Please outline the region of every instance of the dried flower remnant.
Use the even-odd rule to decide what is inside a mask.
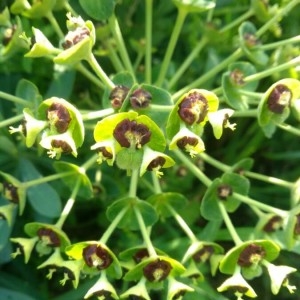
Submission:
[[[77,44],[81,41],[86,37],[90,36],[90,30],[86,27],[78,27],[72,31],[69,31],[65,38],[65,40],[62,44],[62,46],[65,50],[68,49]]]
[[[240,265],[242,267],[249,267],[254,264],[255,265],[259,263],[264,257],[266,253],[263,247],[255,244],[249,244],[240,254],[238,260],[238,265]]]
[[[232,195],[233,191],[232,192],[232,187],[228,185],[224,184],[223,184],[218,187],[217,192],[218,198],[222,200],[226,200],[228,197]]]
[[[269,110],[274,113],[277,114],[282,114],[284,109],[285,108],[290,106],[292,97],[292,93],[290,89],[286,86],[282,84],[278,84],[278,85],[274,87],[267,100],[267,105]]]
[[[236,86],[240,86],[244,85],[245,81],[244,83],[244,74],[241,70],[237,69],[233,70],[230,74],[230,78],[233,84],[238,85]]]
[[[54,102],[48,109],[46,113],[47,114],[47,118],[50,122],[50,125],[55,126],[56,129],[58,133],[63,133],[67,131],[70,123],[72,119],[68,110],[65,106],[59,103]]]
[[[251,33],[245,33],[244,36],[243,35],[246,45],[250,48],[255,46],[260,43],[259,42],[259,41],[255,35]]]
[[[141,88],[140,88],[136,90],[130,95],[130,102],[132,107],[136,109],[139,109],[148,107],[152,98],[152,97],[151,93]]]
[[[135,121],[130,121],[129,119],[125,119],[118,124],[114,130],[113,133],[114,138],[117,140],[122,147],[139,149],[140,148],[150,140],[151,134],[150,130],[147,126],[143,124],[139,124]]]
[[[268,233],[270,233],[275,231],[279,229],[282,225],[283,221],[282,217],[278,216],[274,216],[264,225],[263,230],[264,231]]]
[[[12,184],[8,182],[3,182],[3,193],[5,198],[6,198],[13,203],[18,204],[19,202],[18,188],[16,187]]]
[[[208,260],[214,252],[214,250],[212,246],[204,245],[203,248],[198,251],[192,256],[195,262],[204,262]]]
[[[205,118],[208,112],[208,102],[205,96],[200,93],[196,91],[194,91],[186,96],[181,102],[179,105],[178,113],[180,117],[186,124],[191,125],[195,124],[196,123],[198,124],[202,122]]]
[[[85,263],[90,267],[95,267],[100,270],[102,270],[108,268],[111,264],[113,260],[111,256],[107,250],[100,246],[96,244],[92,244],[84,248],[82,253]]]
[[[145,277],[151,282],[159,282],[165,279],[169,274],[172,268],[171,264],[170,263],[163,260],[158,259],[155,261],[151,262],[147,265],[144,267],[143,272]]]
[[[129,89],[129,88],[123,85],[117,85],[112,89],[110,93],[109,98],[111,100],[111,104],[114,109],[120,109],[128,93]]]
[[[56,232],[49,228],[41,228],[37,231],[37,235],[44,245],[46,245],[50,247],[58,247],[62,244],[61,243],[60,239]]]

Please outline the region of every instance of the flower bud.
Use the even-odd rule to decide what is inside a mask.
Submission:
[[[130,121],[129,119],[125,119],[119,123],[115,128],[113,132],[113,136],[119,143],[122,147],[139,149],[140,148],[145,144],[149,142],[151,136],[151,132],[147,126],[143,124],[139,124],[135,121]]]
[[[141,88],[140,88],[136,90],[130,95],[130,100],[131,106],[135,109],[147,108],[149,105],[152,98],[152,97],[151,93]]]
[[[172,268],[171,264],[168,262],[160,259],[156,259],[158,260],[151,262],[144,267],[143,269],[143,273],[146,278],[151,282],[159,282],[164,280],[169,274]]]
[[[114,109],[120,109],[128,93],[129,89],[129,88],[123,85],[118,85],[114,87],[110,93],[109,98],[111,100],[111,104]]]
[[[282,114],[284,109],[285,108],[290,106],[291,105],[292,93],[290,89],[286,86],[283,84],[277,84],[271,92],[268,97],[267,102],[268,109],[272,112],[276,114]]]
[[[181,102],[179,105],[178,113],[180,117],[186,124],[191,125],[195,124],[195,123],[199,124],[200,123],[204,120],[207,115],[208,111],[208,102],[205,96],[197,91],[192,91],[194,92],[189,93]]]

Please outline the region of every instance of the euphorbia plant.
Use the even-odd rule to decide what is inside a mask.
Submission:
[[[209,1],[205,0],[141,1],[48,0],[36,1],[11,0],[0,3],[0,129],[0,262],[3,266],[0,276],[0,294],[6,298],[67,299],[219,299],[251,297],[270,298],[278,294],[285,299],[297,299],[298,263],[300,224],[299,143],[300,96],[299,63],[299,36],[293,36],[299,28],[297,20],[300,1]],[[17,258],[23,254],[25,263]]]

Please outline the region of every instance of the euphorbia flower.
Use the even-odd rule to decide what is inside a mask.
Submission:
[[[151,300],[147,290],[146,283],[146,279],[143,277],[142,277],[137,284],[127,290],[127,291],[120,295],[120,298],[123,299],[131,299],[131,297],[136,297],[137,299],[146,300]]]
[[[189,286],[178,281],[173,277],[171,276],[168,280],[168,289],[167,300],[183,299],[182,298],[186,292],[192,292],[195,290]]]

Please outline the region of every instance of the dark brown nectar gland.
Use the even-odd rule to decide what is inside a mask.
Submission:
[[[201,94],[196,91],[189,94],[183,99],[179,105],[178,113],[180,117],[186,124],[191,125],[192,125],[196,123],[201,123],[205,118],[208,112],[208,103],[207,99]]]
[[[93,292],[93,296],[94,296],[98,299],[113,300],[116,298],[114,297],[112,297],[112,293],[110,291],[104,290],[100,290],[102,291],[98,291],[94,293]]]
[[[62,140],[52,140],[51,142],[51,146],[54,148],[61,149],[62,152],[66,154],[68,154],[72,153],[72,149],[68,143]]]
[[[269,110],[274,113],[278,114],[282,114],[284,109],[285,108],[290,106],[292,97],[292,93],[290,89],[286,86],[282,84],[279,84],[274,87],[267,100],[267,105]]]
[[[158,157],[151,161],[147,168],[148,171],[152,171],[152,170],[157,168],[160,167],[161,167],[165,164],[166,160],[164,157],[158,156],[160,157]]]
[[[65,38],[65,40],[62,44],[62,46],[65,50],[75,45],[84,39],[85,37],[90,36],[90,31],[88,28],[84,27],[78,27],[73,31],[69,31]]]
[[[181,149],[186,149],[184,148],[188,145],[193,146],[195,147],[198,143],[198,142],[197,138],[189,137],[186,136],[182,138],[177,141],[176,145]]]
[[[142,124],[138,124],[136,121],[132,121],[128,119],[125,119],[119,123],[114,130],[113,133],[114,138],[117,140],[122,147],[130,148],[133,147],[137,149],[141,148],[142,146],[148,142],[149,142],[151,135],[151,133],[149,129],[146,125]]]
[[[18,204],[19,202],[19,198],[18,191],[17,187],[16,187],[12,184],[7,182],[3,182],[3,193],[4,197],[8,199],[10,201],[15,204]]]
[[[107,159],[111,159],[113,158],[113,154],[112,153],[108,151],[106,147],[100,147],[95,150],[99,153],[102,153],[102,156]]]
[[[263,231],[271,233],[277,230],[282,226],[283,220],[280,216],[274,216],[264,225],[263,230]]]
[[[129,89],[129,88],[123,85],[118,85],[114,87],[110,93],[109,98],[111,100],[111,104],[114,109],[120,109],[128,93]]]
[[[48,109],[46,113],[47,114],[47,118],[52,126],[53,125],[54,125],[58,133],[62,133],[66,132],[72,119],[68,110],[65,106],[59,103],[53,103]]]
[[[59,247],[61,244],[60,238],[59,238],[58,234],[51,229],[49,228],[40,228],[37,232],[37,234],[40,240],[44,242],[47,246],[52,247]]]
[[[101,270],[105,269],[109,267],[113,261],[112,257],[111,256],[108,251],[99,245],[95,244],[91,244],[93,245],[89,245],[83,249],[82,255],[85,262],[89,267],[95,267],[99,270]]]
[[[159,282],[165,279],[169,274],[172,268],[171,264],[168,262],[163,260],[157,259],[157,260],[150,263],[144,267],[143,272],[145,277],[151,282]]]
[[[193,256],[194,261],[197,262],[204,262],[208,260],[214,252],[214,250],[212,246],[205,245],[203,248],[196,252]]]
[[[249,267],[253,264],[257,264],[258,263],[264,258],[266,253],[265,252],[264,248],[262,246],[254,244],[250,244],[240,253],[237,264],[238,263],[241,267]]]
[[[139,263],[144,259],[149,257],[149,254],[147,249],[145,248],[141,248],[143,249],[138,250],[133,256],[134,261],[138,264]]]
[[[136,90],[130,95],[130,100],[131,106],[135,109],[139,109],[146,108],[149,106],[151,99],[152,101],[152,97],[151,93],[141,88]]]

